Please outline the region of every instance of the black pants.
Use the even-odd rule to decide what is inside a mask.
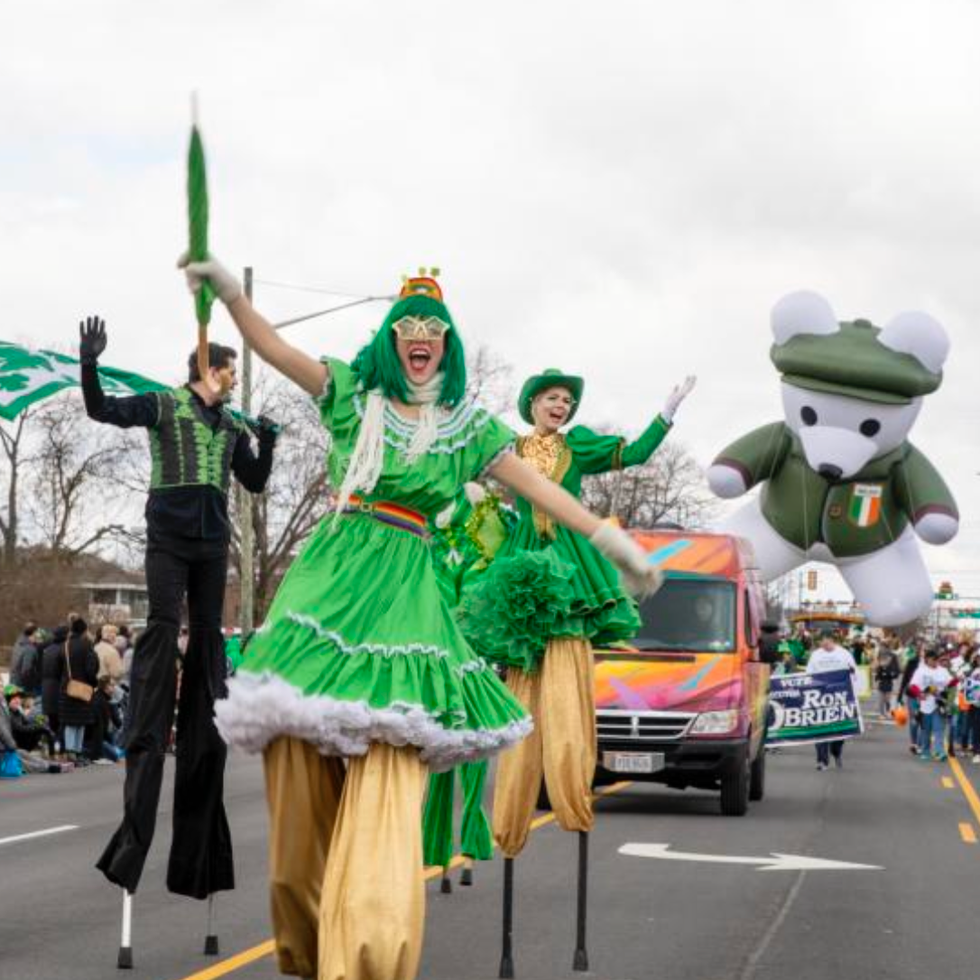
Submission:
[[[172,839],[167,878],[168,890],[199,899],[234,886],[232,843],[222,798],[226,746],[214,726],[214,700],[225,695],[226,662],[220,628],[227,568],[227,543],[150,536],[145,563],[149,602],[148,626],[135,647],[132,666],[130,699],[124,742],[126,765],[123,820],[96,865],[109,880],[133,893],[137,888],[154,832],[167,743],[178,697],[178,637],[184,596],[188,604],[189,636],[180,676]]]
[[[968,724],[967,729],[969,734],[970,746],[974,754],[980,754],[980,706],[971,706],[967,716]]]
[[[844,746],[844,739],[817,743],[815,747],[816,749],[817,762],[828,766],[831,754],[837,760],[841,760]]]

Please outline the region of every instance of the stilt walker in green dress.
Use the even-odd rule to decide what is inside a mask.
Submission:
[[[450,770],[430,775],[423,817],[423,854],[425,866],[442,867],[441,891],[452,892],[448,871],[454,848],[454,803],[456,778],[458,774],[463,796],[461,818],[460,851],[464,861],[459,883],[469,887],[473,882],[473,862],[491,860],[494,849],[491,827],[482,803],[488,767],[487,760],[465,763]],[[437,517],[432,532],[432,549],[437,574],[447,604],[453,609],[458,605],[467,583],[473,581],[488,568],[493,556],[508,535],[507,525],[512,519],[496,497],[488,496],[480,484],[470,483],[452,505]]]
[[[333,441],[327,463],[337,502],[297,554],[218,712],[218,728],[231,745],[263,753],[270,818],[270,882],[273,925],[280,971],[321,980],[412,980],[417,974],[424,924],[421,816],[425,773],[489,756],[527,736],[532,721],[487,665],[467,644],[439,590],[427,528],[432,518],[452,501],[464,483],[487,471],[553,519],[598,543],[640,592],[655,578],[641,548],[515,457],[512,432],[489,413],[466,399],[462,343],[433,276],[410,279],[378,331],[350,365],[334,358],[315,359],[287,343],[251,305],[236,279],[213,258],[184,265],[192,291],[207,280],[256,354],[315,398]]]
[[[507,683],[513,694],[538,721],[533,735],[501,756],[494,787],[493,834],[505,857],[505,919],[512,899],[513,859],[524,848],[543,778],[556,817],[562,829],[579,832],[579,895],[578,936],[573,964],[576,971],[589,969],[585,943],[585,905],[587,874],[587,834],[593,827],[592,788],[596,756],[592,645],[629,640],[640,626],[636,603],[624,590],[617,572],[585,537],[558,525],[532,501],[517,498],[518,526],[497,554],[492,569],[465,595],[462,618],[465,632],[484,655],[507,665]],[[581,425],[563,435],[559,430],[573,418],[582,398],[583,379],[550,369],[525,381],[519,400],[520,414],[535,430],[517,441],[517,454],[543,476],[578,498],[583,475],[601,473],[647,462],[669,431],[675,410],[694,385],[692,377],[673,390],[664,409],[634,443],[613,435],[600,435]],[[513,976],[512,956],[505,947],[500,976]]]

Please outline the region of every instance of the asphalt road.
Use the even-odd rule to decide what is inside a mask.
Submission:
[[[980,869],[980,802],[971,803],[951,766],[917,761],[906,752],[904,731],[873,725],[868,735],[847,747],[843,771],[816,772],[811,750],[799,748],[770,757],[767,797],[742,818],[721,817],[715,795],[631,784],[601,799],[591,845],[590,974],[572,973],[577,840],[547,821],[535,831],[517,867],[515,966],[521,980],[588,976],[614,980],[826,980],[833,977],[962,979],[976,974],[975,911]],[[227,800],[237,854],[238,889],[219,901],[220,957],[204,958],[205,905],[167,895],[164,884],[170,810],[162,807],[158,836],[134,908],[135,971],[119,974],[116,970],[120,896],[91,866],[117,821],[123,769],[100,768],[0,783],[0,976],[5,980],[78,980],[145,977],[163,980],[254,980],[278,975],[262,945],[269,937],[265,890],[265,814],[260,765],[240,755],[229,765]],[[478,865],[475,885],[444,896],[430,883],[426,942],[421,977],[438,980],[497,977],[502,861]],[[880,866],[882,870],[760,870],[758,865],[624,856],[618,850],[627,843],[667,843],[675,853],[741,857],[792,854]],[[4,844],[7,837],[73,824],[78,829]],[[977,787],[980,768],[966,763],[960,771]],[[250,949],[242,964],[230,958]]]

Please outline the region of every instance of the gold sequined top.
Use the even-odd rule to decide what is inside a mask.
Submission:
[[[562,433],[540,434],[535,432],[517,440],[517,454],[538,472],[551,481],[561,484],[572,460],[572,454]],[[533,507],[532,511],[536,530],[541,537],[554,538],[555,534],[554,524],[549,516]]]

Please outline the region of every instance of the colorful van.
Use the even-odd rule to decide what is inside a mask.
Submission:
[[[598,746],[597,783],[624,778],[659,782],[675,788],[695,787],[720,790],[722,814],[743,816],[750,800],[761,800],[765,783],[765,737],[770,667],[760,661],[758,642],[765,609],[764,594],[748,542],[730,535],[667,530],[630,532],[666,574],[662,589],[641,604],[642,627],[629,648],[596,650],[595,682]]]

